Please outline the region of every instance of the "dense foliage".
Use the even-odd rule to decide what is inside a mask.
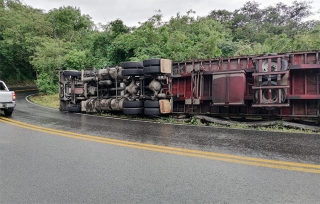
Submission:
[[[78,70],[88,67],[102,68],[108,66],[116,65],[124,61],[133,60],[139,61],[154,57],[161,57],[179,61],[194,59],[202,59],[226,56],[241,55],[320,49],[320,20],[305,20],[311,15],[310,11],[312,3],[304,1],[300,2],[294,1],[291,6],[280,3],[264,8],[260,8],[258,3],[249,1],[240,8],[234,11],[220,10],[213,10],[208,16],[194,17],[195,13],[191,10],[184,14],[178,13],[168,21],[164,21],[160,11],[146,21],[135,27],[127,27],[122,20],[117,19],[105,25],[98,26],[93,23],[90,16],[82,14],[79,8],[65,6],[45,12],[26,5],[18,0],[0,0],[0,79],[6,80],[10,84],[23,83],[34,80],[42,92],[51,93],[57,92],[57,76],[58,70]]]

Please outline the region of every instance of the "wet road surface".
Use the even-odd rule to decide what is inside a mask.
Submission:
[[[320,174],[284,170],[190,157],[129,148],[55,136],[50,134],[27,129],[0,122],[0,155],[0,193],[1,203],[89,203],[256,203],[317,203],[320,198]],[[27,94],[18,92],[18,104],[11,119],[43,127],[121,140],[181,148],[223,153],[242,156],[315,164],[320,164],[320,142],[319,135],[305,134],[258,132],[246,130],[236,130],[219,128],[175,125],[124,120],[61,112],[37,106],[29,103],[24,99]]]

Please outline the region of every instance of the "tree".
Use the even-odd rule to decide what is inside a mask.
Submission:
[[[133,56],[132,52],[128,57],[122,49],[120,45],[116,45],[120,41],[116,40],[118,36],[125,36],[130,33],[131,29],[128,26],[124,25],[123,20],[118,19],[110,22],[106,25],[102,26],[104,30],[101,32],[96,32],[92,35],[90,48],[91,49],[92,57],[94,58],[96,66],[101,67],[109,66],[118,64],[124,61],[128,58]]]
[[[31,7],[23,5],[20,1],[16,0],[1,1],[0,12],[0,56],[1,78],[6,80],[10,83],[17,83],[25,81],[30,81],[35,79],[35,73],[32,66],[29,62],[29,57],[33,54],[35,45],[38,45],[38,37],[48,36],[50,33],[50,25],[45,21],[44,14],[40,10],[31,8]]]
[[[37,78],[36,83],[40,91],[46,93],[50,94],[58,92],[58,71],[64,69],[65,59],[67,55],[70,51],[70,47],[73,45],[69,42],[65,42],[61,40],[49,38],[45,39],[44,37],[36,48],[34,55],[31,59],[31,63],[34,67],[37,73]]]
[[[127,60],[139,60],[139,61],[150,58],[168,58],[177,61],[192,59],[200,59],[221,56],[222,52],[220,46],[225,41],[231,41],[231,37],[227,29],[214,19],[206,17],[200,17],[196,18],[192,16],[193,11],[189,11],[186,15],[180,15],[180,13],[170,19],[168,23],[162,20],[162,15],[158,13],[153,16],[143,23],[142,22],[138,28],[133,29],[131,33],[126,33],[116,37],[110,46],[108,54],[109,57],[119,62]]]
[[[68,52],[68,53],[64,55],[62,65],[63,69],[70,70],[80,70],[90,66],[90,62],[88,59],[87,50],[80,50],[82,51],[76,50],[75,49]]]
[[[234,41],[247,41],[251,43],[257,42],[258,43],[263,44],[266,39],[275,35],[285,34],[289,37],[293,37],[296,35],[313,29],[316,23],[313,21],[305,21],[305,19],[311,15],[311,2],[307,1],[293,1],[290,6],[280,2],[273,6],[269,6],[263,9],[259,8],[259,4],[254,1],[247,1],[241,8],[231,12],[224,10],[214,10],[208,15],[219,21],[232,30]]]
[[[50,10],[48,14],[47,15],[47,19],[52,25],[53,31],[53,35],[55,38],[64,39],[70,41],[75,41],[82,37],[83,33],[85,33],[92,30],[93,28],[93,23],[90,16],[81,14],[81,10],[78,8],[77,8],[69,6],[65,7],[61,7],[57,9]]]
[[[230,41],[231,37],[228,29],[227,29],[219,22],[209,17],[196,17],[191,16],[192,12],[187,12],[187,14],[182,16],[178,13],[175,18],[171,18],[167,26],[169,31],[168,39],[165,50],[166,56],[172,59],[176,60],[199,59],[209,58],[221,56],[223,54],[220,48],[223,42]]]
[[[108,57],[114,60],[115,63],[118,64],[124,61],[131,60],[142,60],[153,57],[158,57],[162,56],[162,49],[166,36],[164,32],[162,32],[164,28],[162,25],[162,14],[156,14],[150,18],[145,22],[140,24],[139,28],[135,28],[129,33],[120,34],[113,40],[108,49]]]
[[[320,46],[320,26],[317,26],[315,29],[310,31],[306,33],[295,36],[294,40],[293,41],[292,46],[294,50],[319,50]]]

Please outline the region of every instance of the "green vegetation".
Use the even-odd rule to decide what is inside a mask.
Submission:
[[[239,55],[258,54],[277,52],[320,49],[320,20],[306,20],[311,14],[312,3],[307,1],[295,2],[290,5],[286,5],[280,2],[276,5],[260,8],[258,3],[249,1],[239,8],[233,11],[221,10],[213,10],[208,16],[194,17],[192,9],[185,14],[178,13],[167,21],[163,20],[161,12],[157,12],[146,21],[135,27],[127,27],[122,20],[117,19],[105,25],[94,25],[90,16],[82,14],[80,8],[65,6],[45,12],[26,5],[21,0],[0,0],[0,78],[4,80],[10,85],[23,84],[27,81],[35,81],[40,91],[47,94],[58,93],[57,74],[59,70],[78,70],[89,67],[101,68],[116,65],[124,61],[133,60],[140,61],[148,58],[157,57],[167,58],[177,61]]]

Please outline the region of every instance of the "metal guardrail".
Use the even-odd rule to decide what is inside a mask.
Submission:
[[[37,86],[10,86],[12,87],[8,87],[10,91],[20,92],[25,91],[38,90]]]

